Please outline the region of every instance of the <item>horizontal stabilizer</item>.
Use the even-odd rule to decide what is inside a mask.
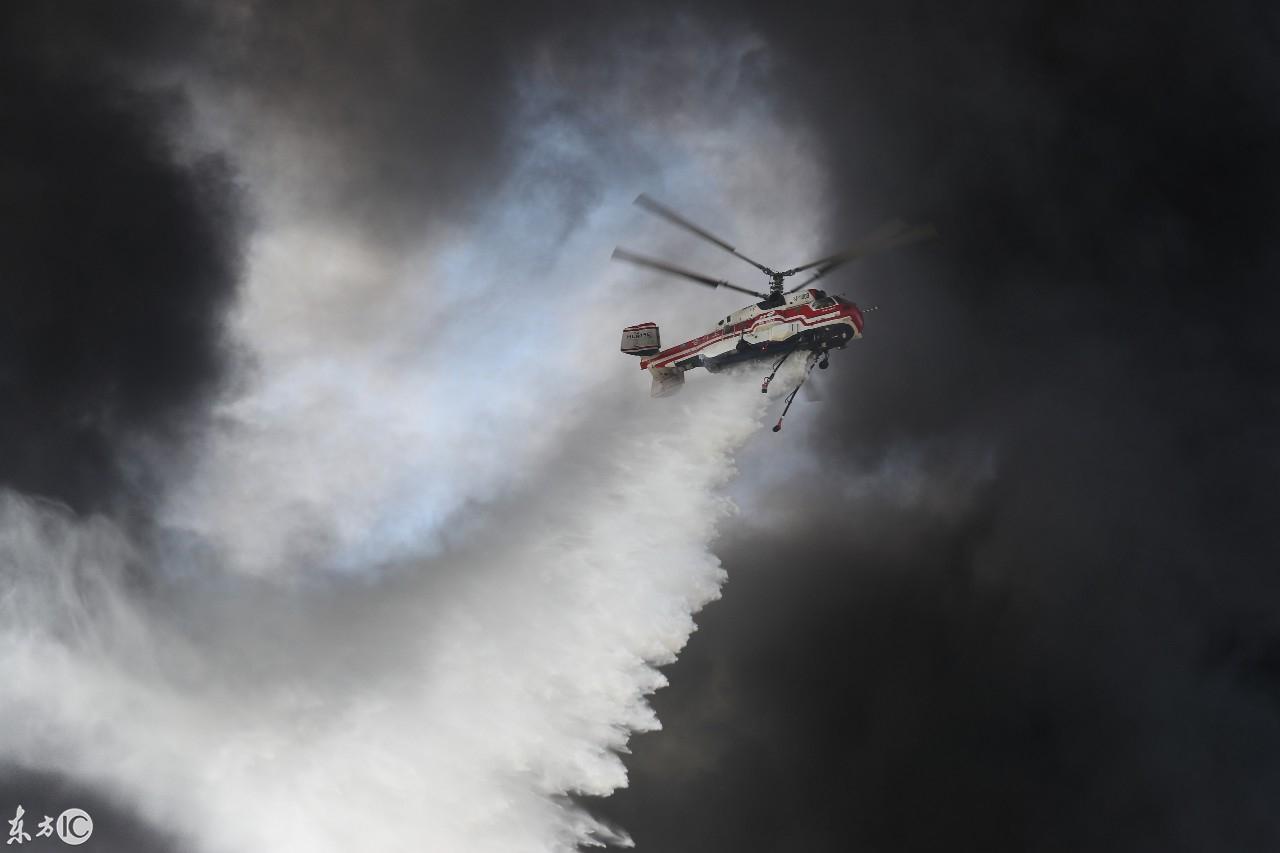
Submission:
[[[661,348],[659,327],[651,321],[627,327],[622,331],[621,348],[622,353],[640,356],[650,356],[658,353]]]

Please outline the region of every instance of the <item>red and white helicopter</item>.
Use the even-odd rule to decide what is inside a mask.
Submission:
[[[773,368],[762,384],[762,394],[787,359],[798,351],[806,353],[807,363],[800,382],[788,395],[782,415],[772,430],[778,431],[793,400],[815,364],[826,370],[829,349],[843,349],[850,340],[863,337],[864,313],[855,303],[808,286],[843,264],[866,255],[910,244],[937,235],[932,226],[910,226],[899,220],[888,222],[845,251],[790,269],[776,271],[738,252],[734,247],[643,194],[636,199],[636,205],[717,246],[758,269],[771,279],[768,294],[759,292],[616,247],[611,257],[716,288],[723,287],[756,297],[760,300],[720,319],[711,332],[665,349],[661,348],[659,327],[652,321],[627,327],[622,332],[621,352],[642,357],[639,366],[652,372],[652,397],[671,395],[683,386],[685,371],[702,366],[713,374],[730,365],[759,359],[774,358]],[[801,272],[812,272],[803,282],[785,291],[784,280]]]

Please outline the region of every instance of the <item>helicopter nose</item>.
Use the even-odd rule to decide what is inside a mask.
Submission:
[[[850,316],[858,333],[861,334],[864,326],[864,320],[863,313],[856,304],[850,304]]]

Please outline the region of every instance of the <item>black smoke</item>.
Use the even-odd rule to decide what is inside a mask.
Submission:
[[[0,397],[5,401],[0,426],[0,485],[64,502],[79,510],[102,510],[140,502],[153,483],[139,450],[175,449],[219,384],[227,361],[222,332],[223,313],[233,296],[239,273],[240,212],[234,178],[225,162],[214,156],[183,156],[175,141],[183,128],[186,107],[180,94],[142,80],[145,69],[157,67],[183,38],[183,25],[149,4],[123,4],[110,10],[17,6],[5,9],[0,46],[0,103],[5,131],[0,136],[0,229]]]
[[[931,217],[943,238],[831,279],[828,286],[883,309],[869,317],[867,338],[838,359],[810,452],[822,461],[772,496],[788,523],[737,522],[721,546],[731,581],[654,702],[667,730],[635,744],[632,788],[600,806],[633,829],[640,850],[1272,850],[1280,840],[1280,721],[1277,461],[1276,218],[1280,187],[1273,165],[1280,146],[1277,16],[1261,3],[1172,8],[1143,3],[942,4],[861,2],[755,14],[775,48],[794,117],[823,140],[841,214],[829,236],[859,233],[883,213]]]

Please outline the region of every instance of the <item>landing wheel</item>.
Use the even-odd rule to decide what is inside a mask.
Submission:
[[[826,370],[829,366],[829,360],[824,356],[818,364],[818,368]]]

